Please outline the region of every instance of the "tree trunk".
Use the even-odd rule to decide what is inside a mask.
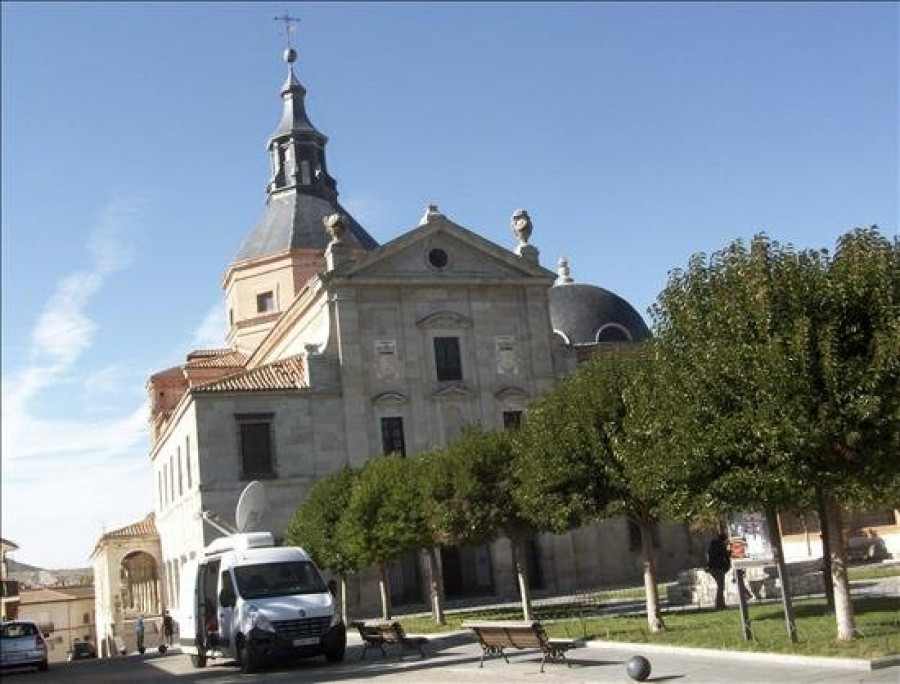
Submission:
[[[641,520],[638,524],[640,528],[642,552],[643,574],[646,602],[648,626],[651,632],[659,632],[665,630],[660,610],[656,579],[655,560],[655,553],[653,545],[653,525],[651,521]]]
[[[530,621],[534,619],[532,610],[527,568],[525,560],[525,537],[517,536],[512,539],[513,562],[517,577],[518,585],[522,602],[523,614],[523,620]]]
[[[825,493],[820,487],[816,487],[817,510],[820,528],[820,535],[822,542],[822,551],[823,565],[822,569],[824,590],[827,604],[830,609],[834,610],[834,590],[832,578],[831,557],[831,552],[829,538],[829,523],[827,510]]]
[[[347,604],[348,593],[347,578],[345,574],[340,574],[340,585],[341,607],[340,605],[341,618],[345,626],[349,623]]]
[[[856,629],[847,573],[844,546],[842,513],[839,502],[831,495],[826,494],[827,524],[834,595],[834,607],[837,626],[837,640],[842,641],[849,641],[853,639],[856,633]]]
[[[385,622],[391,620],[391,602],[387,563],[385,562],[378,562],[379,578],[379,586],[382,608],[382,617]]]
[[[444,591],[442,569],[437,554],[437,547],[429,547],[427,550],[428,569],[430,581],[430,594],[433,616],[436,623],[442,625],[446,624],[446,620],[444,610]]]
[[[782,599],[787,636],[791,642],[797,643],[797,633],[792,604],[792,595],[790,579],[784,559],[782,539],[778,522],[777,513],[774,508],[768,508],[765,513],[770,536],[773,543],[773,554],[782,588]],[[744,585],[739,582],[738,591],[744,592]]]

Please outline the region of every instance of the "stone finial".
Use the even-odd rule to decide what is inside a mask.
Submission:
[[[331,237],[331,244],[339,244],[343,243],[346,230],[346,225],[345,218],[339,212],[325,216],[323,219],[326,233]]]
[[[568,284],[574,282],[574,280],[570,274],[569,262],[565,256],[561,256],[558,261],[557,266],[557,270],[558,276],[554,284],[559,285]]]
[[[527,211],[523,209],[518,209],[512,214],[511,223],[512,231],[520,245],[527,245],[533,230],[533,225]]]
[[[424,215],[422,217],[419,222],[419,226],[425,225],[434,219],[439,218],[446,218],[444,214],[440,212],[439,207],[435,204],[429,204]]]

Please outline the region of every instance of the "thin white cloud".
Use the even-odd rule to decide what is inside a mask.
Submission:
[[[89,314],[90,303],[100,294],[109,276],[129,265],[133,253],[128,241],[143,203],[135,198],[116,198],[106,206],[90,232],[86,267],[61,278],[43,307],[31,332],[32,350],[26,366],[16,369],[4,368],[2,417],[3,535],[16,539],[33,563],[39,558],[45,564],[85,563],[84,549],[74,548],[95,535],[95,530],[84,528],[83,511],[99,507],[132,517],[145,513],[150,500],[146,468],[147,407],[144,400],[126,407],[110,420],[86,421],[71,417],[50,417],[42,412],[42,398],[53,392],[57,398],[75,379],[83,384],[76,361],[93,346],[98,327]],[[100,383],[103,375],[97,375],[89,382]]]
[[[192,350],[199,349],[211,349],[225,347],[225,332],[226,324],[223,304],[219,302],[211,307],[200,324],[193,333],[188,347]]]

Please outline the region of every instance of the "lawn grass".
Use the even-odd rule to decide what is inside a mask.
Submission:
[[[799,643],[791,644],[787,639],[781,603],[753,604],[749,608],[754,639],[748,642],[742,639],[739,609],[669,612],[663,616],[668,630],[658,634],[649,633],[645,616],[579,616],[582,606],[557,606],[535,609],[536,617],[543,621],[549,636],[629,642],[664,644],[688,647],[855,658],[871,658],[900,653],[900,596],[854,599],[855,614],[859,637],[849,643],[836,642],[836,621],[822,599],[808,599],[794,602]],[[465,620],[521,620],[521,610],[509,608],[475,610],[448,614],[446,626],[438,626],[429,618],[416,617],[402,618],[405,629],[412,633],[426,633],[459,629]]]
[[[878,579],[897,576],[900,576],[900,564],[895,564],[884,566],[856,566],[848,568],[848,576],[850,580],[859,580]]]

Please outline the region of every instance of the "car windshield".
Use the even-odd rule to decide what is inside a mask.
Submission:
[[[10,623],[2,626],[0,630],[0,636],[5,639],[8,638],[17,638],[37,635],[38,631],[35,625],[31,623]]]
[[[326,592],[326,588],[315,566],[310,561],[291,561],[235,567],[234,572],[239,594],[245,599]]]

